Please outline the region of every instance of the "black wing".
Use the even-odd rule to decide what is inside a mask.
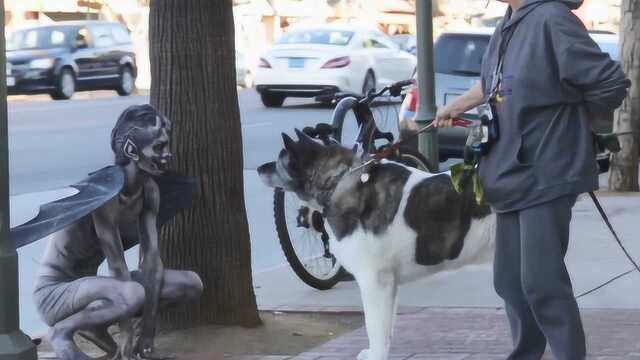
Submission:
[[[179,212],[184,209],[190,208],[193,204],[193,200],[197,193],[198,182],[195,178],[184,176],[173,172],[169,172],[154,179],[158,185],[160,193],[160,207],[157,220],[158,227],[160,227],[169,221]]]
[[[72,186],[78,190],[76,194],[41,206],[38,215],[26,223],[10,229],[10,237],[15,243],[17,248],[27,245],[58,231],[86,216],[119,194],[124,184],[124,171],[118,166],[109,166],[90,174],[87,178]]]

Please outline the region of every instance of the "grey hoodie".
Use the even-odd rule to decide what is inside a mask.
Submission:
[[[500,131],[500,138],[480,161],[479,169],[487,201],[498,212],[519,210],[569,194],[588,192],[598,188],[597,166],[590,119],[594,113],[610,112],[621,104],[630,85],[621,68],[591,39],[582,23],[570,10],[578,8],[583,0],[524,0],[520,8],[514,14],[509,8],[502,26],[498,27],[489,44],[482,66],[482,83],[485,97],[491,92],[492,79],[496,67],[501,39],[511,36],[504,58],[504,78],[501,89],[502,101],[497,107]]]

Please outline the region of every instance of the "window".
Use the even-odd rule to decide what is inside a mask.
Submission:
[[[365,39],[363,43],[363,47],[367,48],[390,49],[397,49],[398,47],[393,41],[381,32],[370,32],[365,35]]]
[[[377,48],[389,48],[381,39],[377,38],[376,39],[372,39],[372,47]]]
[[[42,28],[37,28],[17,31],[12,35],[7,44],[7,50],[30,49],[45,49],[49,48],[62,47],[67,44],[67,35],[64,30],[50,27],[46,27]]]
[[[129,33],[129,31],[124,27],[120,25],[114,25],[112,28],[112,35],[114,39],[117,44],[127,44],[131,43],[131,39]]]
[[[115,41],[113,38],[111,30],[111,26],[107,26],[101,25],[103,26],[96,26],[91,29],[92,31],[95,47],[109,47],[114,45]]]
[[[349,31],[327,30],[306,30],[304,31],[293,31],[282,36],[278,42],[278,44],[318,44],[331,45],[346,46],[351,40],[354,34],[355,33]]]
[[[604,52],[608,53],[613,60],[615,61],[619,61],[619,52],[618,45],[617,43],[609,42],[598,42],[600,49]]]
[[[86,47],[91,47],[91,41],[90,43],[91,36],[87,28],[79,28],[77,32],[74,39],[76,47],[78,45],[78,41],[83,40],[85,41]]]
[[[366,38],[363,43],[363,47],[366,48],[380,48],[384,49],[389,48],[389,47],[378,39],[372,38]]]
[[[435,62],[435,71],[438,73],[466,76],[479,76],[481,72],[482,59],[489,42],[490,36],[446,34],[440,37],[436,43],[434,48]]]

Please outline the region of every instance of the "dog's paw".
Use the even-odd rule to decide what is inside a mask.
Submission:
[[[369,349],[365,349],[361,351],[360,352],[357,356],[357,360],[368,360],[369,358]]]

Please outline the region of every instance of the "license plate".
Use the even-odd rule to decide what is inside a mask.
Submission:
[[[288,61],[289,68],[304,68],[305,59],[303,58],[289,58]]]
[[[6,80],[6,85],[10,87],[11,86],[15,86],[15,78],[13,77],[7,77]]]

